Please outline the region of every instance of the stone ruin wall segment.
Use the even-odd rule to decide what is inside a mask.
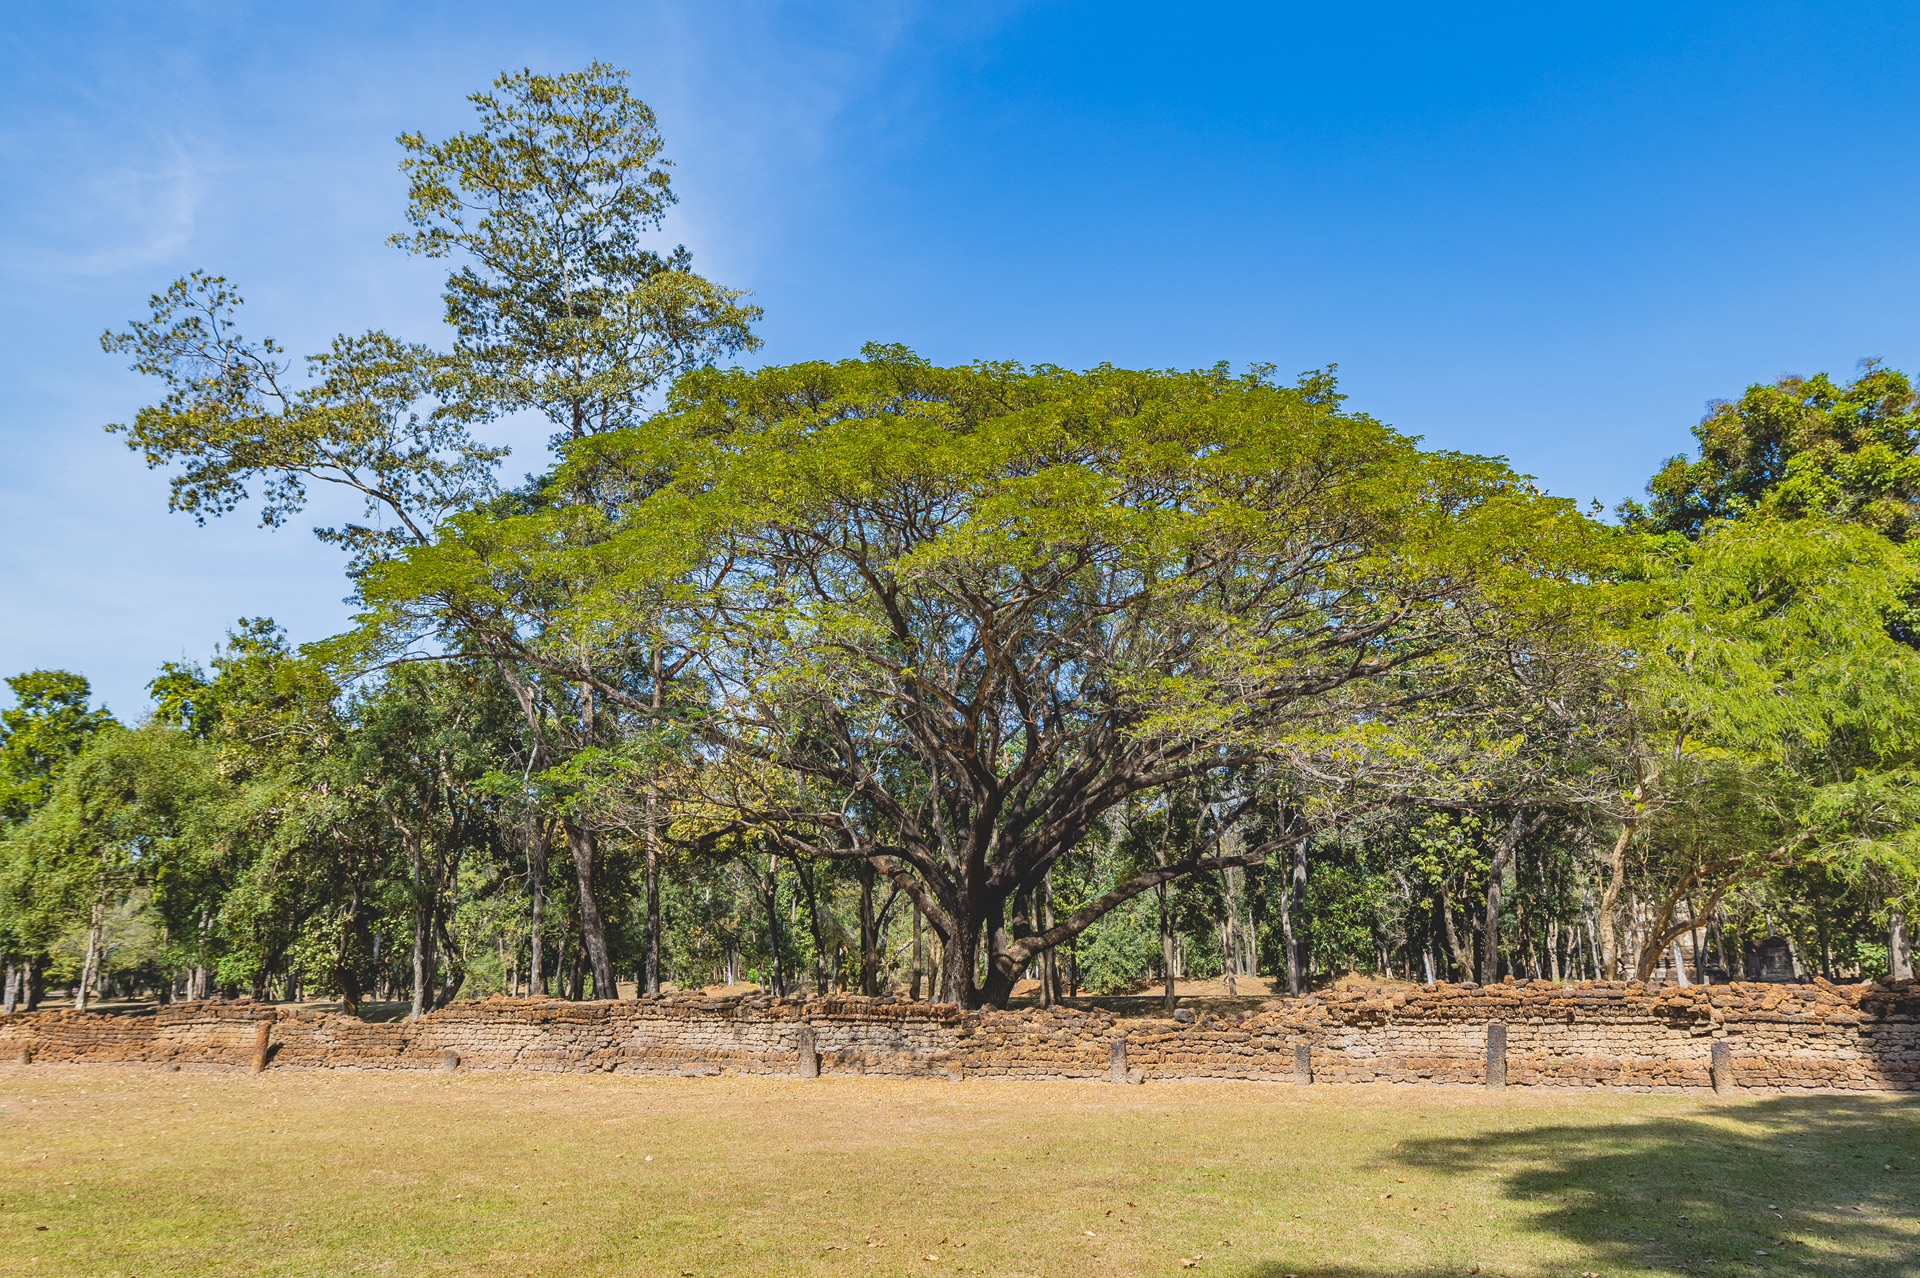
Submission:
[[[965,1012],[947,1005],[842,996],[801,1000],[680,994],[614,1003],[498,998],[456,1004],[414,1022],[371,1023],[339,1014],[243,1001],[174,1004],[148,1014],[79,1013],[60,1009],[0,1016],[0,1062],[131,1063],[184,1068],[468,1069],[714,1075],[1064,1078],[1092,1080],[1225,1079],[1678,1089],[1920,1090],[1920,984],[1646,986],[1636,983],[1521,982],[1486,986],[1346,988],[1227,1013],[1202,1007],[1190,1018],[1124,1015],[1090,1008]]]

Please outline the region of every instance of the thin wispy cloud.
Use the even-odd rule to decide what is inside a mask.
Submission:
[[[164,163],[157,166],[120,162],[93,168],[82,167],[85,157],[68,157],[65,163],[25,177],[14,199],[34,211],[15,221],[0,238],[0,269],[15,274],[49,276],[100,276],[164,263],[182,250],[193,238],[207,186],[204,172],[182,144],[169,145]]]

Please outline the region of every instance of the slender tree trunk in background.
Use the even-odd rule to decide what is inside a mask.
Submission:
[[[452,929],[452,904],[460,899],[458,855],[449,858],[443,850],[436,848],[433,883],[434,888],[433,907],[429,917],[434,929],[434,944],[431,952],[429,1011],[449,1006],[465,981],[466,968],[463,950]],[[443,895],[448,907],[444,911],[438,907]]]
[[[1175,983],[1174,950],[1168,898],[1168,884],[1163,882],[1155,886],[1158,909],[1158,918],[1162,955],[1164,986],[1163,1000],[1165,1009],[1170,1012],[1175,1008],[1177,999]],[[1165,821],[1155,851],[1157,864],[1164,867],[1168,862],[1168,846],[1173,820],[1172,804],[1170,799]]]
[[[1519,844],[1543,826],[1547,815],[1541,812],[1530,820],[1515,811],[1496,842],[1491,862],[1483,923],[1480,971],[1482,983],[1492,983],[1500,980],[1499,961],[1500,918],[1505,874],[1513,864]]]
[[[529,970],[529,993],[535,997],[547,997],[546,975],[544,963],[544,932],[550,827],[545,819],[535,815],[534,829],[528,845],[531,906]]]
[[[423,858],[419,839],[412,840],[411,861],[413,897],[413,919],[412,983],[410,1020],[418,1020],[426,1011],[427,992],[432,979],[430,902],[423,880]]]
[[[1289,992],[1296,997],[1304,994],[1309,977],[1308,940],[1303,926],[1308,882],[1308,856],[1305,838],[1294,842],[1289,889],[1287,895],[1286,934]]]
[[[357,1016],[363,990],[354,967],[354,942],[360,934],[361,893],[357,887],[351,893],[347,908],[342,919],[336,943],[334,963],[334,978],[341,997],[342,1013]]]
[[[1474,957],[1462,943],[1455,925],[1450,893],[1443,883],[1439,896],[1439,908],[1443,925],[1444,936],[1453,961],[1461,979],[1472,979],[1475,974]]]
[[[1476,979],[1483,984],[1497,981],[1499,973],[1499,917],[1502,906],[1502,886],[1497,871],[1490,879],[1486,895],[1482,939],[1476,970]]]
[[[96,898],[92,908],[86,948],[81,975],[75,998],[75,1010],[86,1011],[90,994],[96,987],[99,980],[101,963],[101,947],[103,939],[106,908],[106,894],[104,888]]]
[[[594,869],[597,856],[597,832],[564,819],[562,823],[573,855],[579,902],[579,920],[582,939],[594,984],[596,999],[618,999],[618,994],[603,921],[594,887]]]
[[[924,927],[922,912],[916,900],[913,905],[912,964],[910,974],[909,996],[912,1001],[918,1001],[922,998],[925,970]]]
[[[1620,977],[1622,949],[1617,932],[1617,913],[1620,897],[1625,885],[1625,861],[1634,831],[1633,822],[1624,823],[1609,856],[1607,881],[1595,918],[1603,979],[1616,980]]]
[[[1671,958],[1677,983],[1684,987],[1692,984],[1687,971],[1685,959],[1679,938],[1675,938],[1671,944]]]
[[[1903,911],[1896,909],[1890,914],[1889,945],[1889,976],[1892,981],[1913,980],[1914,972],[1905,915]]]
[[[1056,950],[1051,946],[1041,954],[1041,1007],[1053,1007],[1058,997]],[[1051,868],[1049,868],[1041,883],[1039,891],[1040,908],[1037,930],[1043,933],[1051,930],[1054,924],[1051,889]]]
[[[1798,981],[1805,981],[1807,977],[1806,965],[1803,963],[1798,946],[1791,934],[1782,932],[1782,935],[1787,944],[1795,978]]]
[[[13,962],[7,962],[5,970],[5,979],[4,994],[0,996],[0,1010],[9,1015],[15,1011],[21,1000],[22,986],[24,982],[23,965]]]
[[[1281,890],[1280,919],[1283,951],[1288,983],[1288,994],[1295,997],[1299,996],[1299,976],[1296,960],[1295,933],[1293,910],[1293,889],[1290,877]]]
[[[814,870],[804,861],[795,859],[794,873],[801,886],[806,903],[810,936],[812,940],[814,984],[816,994],[822,996],[828,993],[832,981]]]
[[[583,958],[584,946],[576,943],[570,948],[565,977],[566,985],[566,997],[571,1001],[584,1001],[587,965]]]
[[[565,821],[564,825],[574,858],[578,888],[580,927],[594,982],[596,1000],[613,1000],[619,997],[604,925],[594,885],[594,866],[597,855],[597,833],[589,828]],[[591,684],[581,683],[579,687],[581,742],[589,747],[595,741],[597,693]]]
[[[642,972],[641,993],[656,996],[661,990],[660,962],[661,918],[657,831],[654,811],[655,797],[651,784],[649,788],[644,872],[647,919],[646,946]]]
[[[768,918],[771,959],[771,979],[772,993],[777,997],[784,997],[786,992],[782,965],[777,896],[777,854],[769,853],[765,895]]]
[[[876,997],[879,993],[879,975],[878,945],[874,906],[874,887],[876,872],[871,862],[862,861],[859,865],[861,952],[860,988],[863,995]]]
[[[1161,941],[1164,979],[1164,1007],[1169,1011],[1174,1009],[1177,1001],[1175,978],[1175,954],[1166,884],[1162,883],[1155,888],[1158,900],[1160,937]]]
[[[1620,830],[1608,857],[1606,882],[1596,915],[1602,979],[1617,980],[1621,977],[1625,951],[1617,934],[1620,900],[1626,888],[1627,867],[1626,858],[1649,795],[1658,784],[1660,771],[1642,772],[1642,757],[1635,753],[1634,758],[1635,784],[1631,793],[1629,814],[1622,821]]]
[[[660,990],[660,952],[661,920],[659,900],[658,833],[658,762],[650,764],[645,802],[645,886],[647,901],[647,938],[642,990],[644,994],[658,994]],[[663,703],[662,674],[662,655],[657,645],[652,652],[652,705],[656,721]]]
[[[1237,933],[1237,904],[1232,870],[1224,868],[1220,872],[1222,889],[1223,917],[1221,921],[1221,938],[1223,954],[1223,973],[1228,994],[1232,996],[1237,995],[1237,980],[1240,965],[1239,944]]]

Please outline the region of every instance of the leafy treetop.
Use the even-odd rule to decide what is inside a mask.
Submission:
[[[1712,520],[1736,517],[1767,505],[1787,515],[1818,514],[1863,524],[1895,540],[1906,541],[1920,514],[1920,402],[1906,374],[1867,360],[1858,379],[1838,384],[1824,372],[1811,377],[1785,376],[1770,384],[1754,384],[1737,400],[1718,402],[1693,430],[1700,447],[1699,460],[1672,457],[1649,483],[1649,503],[1628,502],[1622,509],[1630,523],[1696,538]]]
[[[83,750],[90,739],[115,723],[106,708],[89,708],[90,684],[83,676],[64,671],[36,670],[6,679],[18,704],[0,713],[0,824],[20,823],[46,801],[57,778],[68,763]]]

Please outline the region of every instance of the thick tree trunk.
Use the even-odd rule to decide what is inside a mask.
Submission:
[[[1905,914],[1897,909],[1891,912],[1889,936],[1889,976],[1891,980],[1900,981],[1913,979],[1914,971]]]
[[[941,937],[940,985],[942,1001],[958,1004],[965,1009],[979,1006],[978,991],[974,988],[973,975],[978,956],[978,936],[970,930],[956,928],[953,935]]]
[[[595,999],[610,1000],[619,998],[603,920],[594,885],[594,868],[597,855],[597,835],[593,830],[570,821],[562,821],[575,866],[581,935],[594,983]]]
[[[1014,965],[1009,949],[1014,938],[1009,933],[1008,910],[1012,903],[1005,895],[991,897],[986,912],[986,945],[984,981],[975,989],[970,989],[971,1006],[987,1006],[1001,1008],[1007,1006],[1013,988],[1021,973]],[[976,954],[965,970],[968,986],[972,987],[972,974],[980,956]]]

